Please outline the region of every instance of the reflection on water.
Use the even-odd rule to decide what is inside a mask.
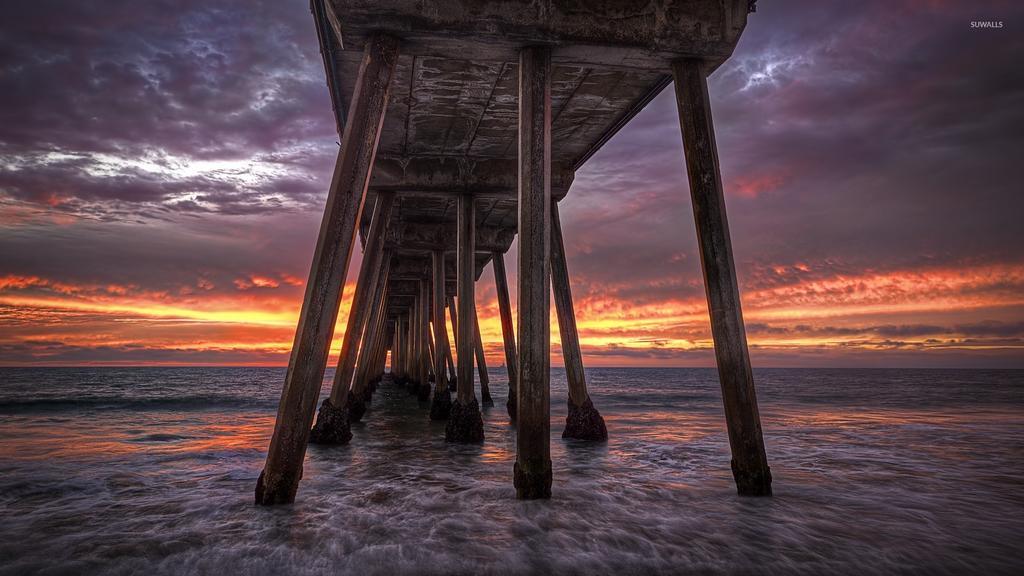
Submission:
[[[738,498],[733,491],[717,381],[713,370],[591,370],[593,394],[608,423],[610,443],[595,445],[560,440],[565,401],[564,374],[555,370],[552,409],[554,497],[550,502],[516,502],[510,478],[516,443],[502,403],[506,389],[502,373],[492,370],[492,393],[499,404],[485,413],[485,446],[449,446],[444,443],[444,424],[429,421],[426,410],[403,391],[383,385],[349,447],[310,447],[297,505],[264,510],[250,504],[272,428],[282,371],[251,369],[140,369],[40,370],[2,369],[0,377],[0,574],[55,573],[163,574],[476,573],[512,574],[755,573],[1021,573],[1024,542],[1024,373],[1008,371],[899,371],[769,370],[758,372],[761,410],[777,496],[769,499]]]

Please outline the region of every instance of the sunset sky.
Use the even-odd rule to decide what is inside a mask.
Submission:
[[[0,365],[47,364],[286,364],[337,147],[333,117],[308,1],[191,0],[90,2],[39,0],[6,5],[0,27]],[[711,96],[752,360],[756,366],[1024,367],[1024,196],[1020,176],[1024,146],[1024,3],[1009,1],[878,0],[874,2],[761,0],[733,57],[710,78]],[[667,89],[579,171],[561,210],[586,365],[712,366],[714,361],[675,103]],[[476,289],[483,336],[492,366],[503,362],[492,271],[488,267]],[[356,254],[341,311],[343,322],[360,258]],[[972,29],[976,20],[1001,20],[1003,29]],[[516,245],[506,258],[514,286]],[[561,365],[553,320],[553,362]]]

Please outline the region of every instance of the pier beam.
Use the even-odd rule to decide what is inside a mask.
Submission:
[[[409,361],[410,375],[407,385],[407,389],[410,395],[418,395],[421,374],[420,373],[420,364],[421,352],[420,352],[422,332],[420,328],[419,312],[420,308],[418,295],[413,295],[413,303],[410,312],[410,322],[409,326],[410,340],[410,356]]]
[[[456,344],[457,348],[457,398],[452,405],[446,431],[446,441],[458,443],[482,443],[484,439],[483,423],[479,405],[474,393],[473,364],[476,324],[474,320],[475,280],[475,204],[472,195],[460,195],[457,204],[457,279],[458,315]]]
[[[518,215],[519,248],[518,263],[518,360],[519,380],[517,388],[517,455],[514,467],[514,482],[518,499],[550,498],[552,478],[550,451],[550,386],[549,285],[551,177],[551,55],[548,47],[526,47],[519,54]]]
[[[430,287],[428,281],[424,279],[419,282],[418,313],[418,323],[417,327],[421,344],[418,359],[418,380],[417,397],[422,402],[430,401],[431,387],[429,381],[429,372],[431,361],[430,323],[429,319],[430,297]]]
[[[457,343],[459,335],[457,324],[457,309],[454,296],[447,296],[446,300],[452,328],[452,333],[455,340],[454,346],[456,351],[458,350],[458,345]],[[449,384],[450,390],[457,392],[458,373],[457,367],[453,369],[452,379]]]
[[[403,377],[403,331],[402,316],[400,315],[395,318],[394,342],[392,346],[391,365],[391,372],[393,380],[397,384],[401,384]]]
[[[452,404],[446,376],[446,361],[449,357],[450,353],[445,317],[445,255],[443,250],[434,250],[432,254],[433,298],[433,321],[435,348],[434,368],[435,374],[435,383],[430,415],[431,420],[446,420],[449,416]]]
[[[739,495],[771,495],[771,476],[764,445],[752,372],[750,363],[729,231],[706,79],[707,66],[699,59],[681,59],[672,63],[682,136],[709,310],[732,456],[731,466]]]
[[[570,282],[565,253],[564,242],[560,221],[557,202],[553,201],[551,205],[551,280],[558,322],[562,350],[568,386],[568,413],[562,437],[582,440],[597,441],[607,441],[607,429],[603,418],[593,404],[588,392],[573,304]]]
[[[480,401],[483,407],[494,407],[494,402],[489,391],[489,378],[479,325],[478,314],[474,302],[475,346],[474,346],[478,375],[480,380],[481,396]]]
[[[367,320],[362,340],[363,344],[360,349],[355,376],[352,383],[348,405],[349,419],[355,423],[361,420],[366,411],[366,405],[370,400],[368,381],[377,375],[372,372],[376,362],[380,344],[379,339],[383,324],[383,314],[387,299],[387,286],[391,255],[390,249],[385,249],[382,256],[377,264],[380,269],[376,276],[376,284],[373,294],[370,316]]]
[[[378,143],[399,50],[398,39],[379,34],[367,42],[357,76],[313,259],[267,458],[255,488],[255,503],[263,505],[286,504],[294,501],[300,479],[316,403],[321,387],[343,287]]]
[[[393,193],[378,194],[371,216],[371,223],[355,288],[330,396],[323,401],[310,437],[310,442],[328,445],[346,444],[351,438],[350,419],[354,413],[359,420],[366,410],[362,399],[353,394],[355,369],[361,353],[360,348],[365,348],[369,343],[364,339],[370,328],[368,322],[379,286],[384,240],[394,201]]]
[[[517,365],[518,359],[516,348],[516,338],[504,261],[504,255],[500,252],[492,252],[492,264],[495,280],[505,355],[505,363],[508,375],[508,395],[506,407],[510,419],[514,422],[516,418],[516,403],[518,375]]]
[[[449,389],[451,389],[452,383],[456,377],[456,370],[454,362],[451,344],[446,333],[445,344],[445,360],[447,369]],[[445,324],[445,330],[447,333],[447,324]],[[446,305],[447,307],[447,300]]]
[[[415,377],[413,360],[414,356],[414,310],[415,306],[410,306],[404,316],[404,326],[405,334],[404,338],[405,344],[405,350],[403,353],[405,378],[404,376],[403,383],[407,390],[412,389],[412,381]]]
[[[382,378],[385,370],[389,337],[388,332],[388,323],[386,317],[386,310],[389,293],[386,282],[376,324],[377,328],[374,337],[374,354],[371,361],[368,365],[368,370],[364,379],[364,395],[368,404],[371,400],[378,384]],[[386,277],[388,271],[384,270]]]

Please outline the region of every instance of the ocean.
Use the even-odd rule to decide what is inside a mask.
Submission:
[[[596,445],[561,440],[566,396],[564,371],[552,373],[552,500],[517,502],[512,482],[515,436],[504,407],[507,384],[503,368],[489,371],[496,406],[484,412],[486,441],[479,447],[446,445],[443,424],[429,421],[427,410],[401,388],[382,384],[349,447],[310,447],[296,504],[264,509],[253,504],[254,484],[263,464],[283,379],[283,369],[217,368],[0,368],[0,575],[49,574],[384,574],[1024,574],[1024,371],[764,369],[755,372],[775,496],[748,499],[735,494],[716,372],[710,369],[589,369],[591,396],[608,423],[609,443]]]

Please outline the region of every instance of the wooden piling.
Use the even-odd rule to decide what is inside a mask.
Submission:
[[[379,34],[367,41],[349,106],[347,118],[308,280],[267,459],[256,484],[255,503],[263,505],[291,503],[295,499],[314,413],[322,382],[344,283],[380,134],[399,48],[397,39]]]
[[[457,204],[457,296],[459,301],[456,344],[457,348],[457,399],[452,405],[446,431],[447,442],[470,443],[482,443],[484,438],[482,416],[474,391],[473,378],[473,362],[476,324],[474,320],[475,280],[475,203],[472,195],[460,195]]]
[[[599,441],[607,440],[607,429],[603,418],[593,404],[588,392],[573,304],[571,289],[557,202],[551,201],[551,282],[559,328],[561,344],[568,386],[568,412],[562,437],[582,440]]]
[[[552,478],[550,451],[550,395],[549,278],[551,177],[551,55],[548,47],[527,47],[520,51],[519,59],[518,210],[519,253],[518,260],[518,360],[519,380],[517,390],[517,456],[514,468],[514,482],[518,499],[550,498]]]
[[[432,255],[432,272],[433,284],[432,297],[433,323],[435,346],[434,368],[435,374],[435,385],[430,414],[430,418],[434,420],[446,420],[451,410],[451,399],[446,376],[446,356],[450,353],[445,318],[445,254],[443,250],[433,250]]]
[[[714,342],[732,455],[732,468],[738,492],[743,495],[771,495],[771,476],[766,457],[751,366],[747,346],[737,279],[734,263],[706,80],[706,65],[699,59],[681,59],[672,63],[681,130]]]
[[[517,367],[518,357],[516,349],[516,338],[504,260],[504,255],[500,252],[492,252],[492,264],[494,275],[501,323],[505,357],[505,363],[508,376],[508,395],[506,407],[509,417],[513,422],[516,418],[516,409],[518,373]]]

